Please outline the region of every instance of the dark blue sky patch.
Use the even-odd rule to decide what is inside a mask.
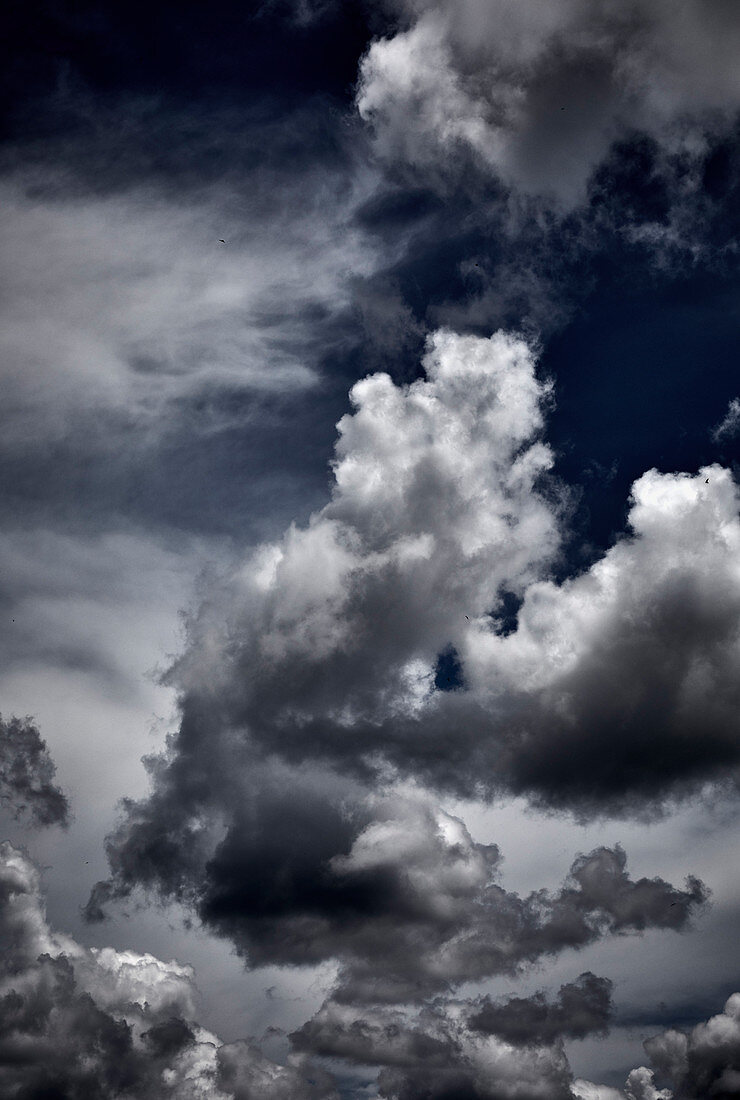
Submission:
[[[506,590],[500,593],[500,602],[491,614],[498,634],[505,637],[515,632],[518,626],[518,614],[523,601],[519,595],[509,590]]]
[[[440,691],[454,691],[464,687],[464,679],[462,666],[456,648],[449,646],[438,655],[435,668],[434,681],[435,688]]]
[[[639,286],[631,294],[621,278],[618,286],[604,284],[569,326],[551,339],[542,356],[542,368],[556,379],[556,407],[550,416],[548,435],[557,455],[555,471],[568,484],[580,486],[581,498],[576,520],[582,542],[604,549],[624,527],[630,484],[647,469],[694,471],[720,457],[720,447],[711,438],[712,429],[720,421],[737,390],[738,318],[737,292],[728,294],[728,283],[710,274],[658,287]],[[721,451],[734,460],[738,458],[738,439],[722,441]]]
[[[235,4],[229,0],[217,0],[213,5],[166,3],[153,6],[137,2],[72,5],[53,0],[32,7],[14,1],[6,11],[6,32],[4,36],[2,105],[6,131],[15,131],[24,105],[56,92],[64,82],[78,82],[98,95],[138,94],[147,96],[168,93],[189,102],[216,98],[242,104],[250,103],[256,95],[277,94],[288,104],[321,91],[349,104],[359,61],[371,34],[366,6],[358,2],[326,5],[319,18],[303,23],[293,18],[289,9],[280,12],[262,3]]]

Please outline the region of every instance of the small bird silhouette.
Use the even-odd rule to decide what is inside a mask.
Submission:
[[[709,484],[709,480],[711,479],[707,478],[705,482],[705,484]]]
[[[466,620],[469,621],[469,616],[467,615],[465,615]]]
[[[219,239],[219,243],[226,243],[224,239]]]

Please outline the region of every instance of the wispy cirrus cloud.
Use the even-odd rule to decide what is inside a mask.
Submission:
[[[727,411],[722,420],[717,424],[713,430],[712,435],[713,440],[718,443],[732,438],[737,435],[740,430],[740,398],[733,398],[729,403]]]

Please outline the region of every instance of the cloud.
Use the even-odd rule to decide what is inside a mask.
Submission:
[[[682,893],[657,880],[630,881],[620,849],[600,848],[573,865],[572,880],[557,896],[521,898],[490,885],[497,855],[451,823],[452,842],[433,806],[392,793],[398,777],[472,797],[514,791],[582,818],[610,813],[653,817],[673,798],[730,779],[737,764],[737,650],[740,640],[737,491],[728,473],[714,466],[698,476],[647,473],[633,487],[631,531],[587,571],[561,583],[540,579],[558,550],[560,503],[543,480],[552,456],[539,438],[547,387],[536,379],[532,354],[521,341],[501,335],[486,340],[440,332],[429,347],[426,378],[402,389],[376,374],[353,388],[354,413],[341,420],[332,500],[302,528],[293,525],[281,542],[262,546],[210,593],[189,627],[189,645],[168,678],[181,694],[182,721],[165,754],[149,760],[153,794],[125,804],[123,820],[107,844],[112,878],[95,889],[88,912],[98,918],[107,900],[140,886],[194,907],[208,925],[234,940],[253,963],[309,964],[337,956],[347,999],[398,999],[498,972],[607,932],[681,926],[704,892],[694,879]],[[460,665],[457,691],[436,690],[434,670],[450,644]],[[515,622],[504,615],[507,593],[522,598]]]
[[[584,1080],[577,1080],[572,1084],[576,1100],[673,1100],[673,1093],[667,1089],[658,1089],[655,1085],[652,1071],[644,1067],[640,1067],[629,1074],[623,1091],[619,1089],[595,1084]]]
[[[737,1095],[740,1090],[740,994],[735,993],[727,1001],[722,1012],[699,1024],[688,1032],[669,1030],[645,1042],[645,1048],[653,1064],[666,1075],[675,1091],[675,1100],[691,1100],[695,1097],[729,1097]]]
[[[740,640],[740,596],[736,560],[740,536],[737,489],[729,472],[713,466],[696,475],[647,473],[633,485],[629,523],[632,530],[587,572],[558,586],[549,581],[529,587],[519,614],[517,632],[504,638],[489,634],[465,668],[470,684],[508,680],[511,697],[510,719],[518,733],[508,735],[509,763],[503,767],[514,787],[548,803],[596,812],[598,803],[623,812],[656,811],[665,798],[709,780],[737,779],[738,745],[731,716],[737,707],[736,686],[730,672]]]
[[[525,1047],[514,1046],[495,1037],[482,1035],[468,1029],[464,1005],[434,1003],[411,1021],[401,1013],[375,1008],[358,1015],[356,1010],[329,1002],[302,1028],[290,1037],[298,1049],[362,1065],[380,1066],[377,1084],[379,1096],[409,1100],[425,1097],[434,1100],[456,1097],[460,1100],[513,1100],[520,1097],[560,1100],[572,1100],[570,1070],[562,1045],[555,1043],[549,1045],[535,1044]]]
[[[47,446],[66,437],[72,416],[94,439],[96,416],[105,415],[107,430],[135,423],[144,443],[152,433],[160,434],[164,414],[192,415],[190,428],[208,434],[227,425],[239,394],[278,395],[315,384],[321,341],[348,303],[348,276],[370,269],[370,251],[350,223],[356,199],[346,181],[329,172],[302,181],[299,199],[283,180],[256,180],[249,198],[237,201],[227,181],[204,194],[191,187],[175,192],[162,185],[129,183],[105,194],[91,195],[51,170],[25,167],[2,179],[4,218],[0,227],[4,255],[12,258],[12,277],[3,326],[3,382],[7,397],[3,446],[27,447],[40,431]]]
[[[494,1006],[488,997],[474,1001],[437,999],[415,1012],[376,1005],[360,1009],[329,999],[311,1019],[289,1037],[297,1051],[361,1067],[381,1067],[377,1084],[382,1097],[467,1098],[471,1100],[509,1100],[544,1097],[566,1100],[671,1100],[668,1093],[652,1090],[653,1073],[643,1067],[630,1073],[625,1092],[574,1079],[562,1041],[564,1037],[581,1038],[590,1032],[606,1033],[609,1016],[611,983],[588,972],[560,989],[556,1002],[549,1004],[541,994],[528,998],[514,998]]]
[[[0,930],[5,948],[0,963],[0,1087],[4,1095],[14,1097],[63,1095],[71,1100],[93,1095],[104,1100],[130,1093],[141,1100],[170,1097],[186,1100],[282,1100],[289,1096],[298,1100],[336,1100],[337,1095],[327,1074],[298,1057],[291,1066],[277,1066],[248,1043],[227,1047],[192,1019],[195,995],[192,970],[175,962],[165,962],[148,955],[85,947],[49,928],[44,912],[37,872],[28,858],[8,843],[0,844]]]
[[[720,442],[726,439],[731,439],[737,434],[740,429],[740,398],[733,398],[729,403],[727,411],[724,417],[716,426],[712,432],[712,439],[716,442]]]
[[[518,591],[543,574],[559,549],[558,501],[542,482],[553,460],[550,450],[539,439],[549,387],[536,378],[531,350],[520,340],[500,333],[487,340],[441,332],[432,339],[424,363],[428,378],[399,388],[383,373],[356,383],[350,395],[356,411],[340,420],[331,501],[302,528],[291,527],[280,542],[260,547],[223,588],[211,590],[208,606],[190,624],[192,642],[170,678],[202,714],[209,685],[217,685],[218,711],[274,752],[277,727],[282,752],[302,758],[309,743],[311,754],[346,757],[347,766],[368,769],[370,755],[386,751],[382,739],[362,725],[398,719],[427,705],[437,655],[450,644],[460,647],[471,621],[498,605],[500,589]]]
[[[542,994],[527,998],[513,998],[495,1005],[487,996],[474,1001],[444,1001],[439,998],[420,1012],[415,1020],[407,1012],[377,1005],[360,1009],[332,999],[327,1000],[316,1015],[290,1036],[292,1045],[299,1051],[330,1058],[340,1058],[351,1063],[406,1067],[416,1066],[445,1067],[458,1051],[461,1035],[473,1046],[485,1036],[494,1037],[500,1046],[539,1048],[556,1046],[563,1037],[580,1038],[589,1033],[606,1034],[611,1009],[609,981],[587,972],[575,982],[561,986],[556,1004],[548,1003]]]
[[[561,985],[556,1003],[548,1003],[542,993],[526,998],[512,998],[502,1003],[494,1003],[487,997],[482,999],[479,1010],[470,1018],[470,1025],[474,1030],[494,1034],[514,1044],[547,1043],[559,1036],[580,1038],[592,1033],[602,1034],[606,1032],[611,1015],[611,996],[612,982],[586,971],[575,982]]]
[[[182,728],[172,741],[172,763],[154,769],[162,789],[195,783],[205,801],[237,782],[230,774],[234,751],[279,756],[292,763],[313,762],[361,779],[399,774],[459,795],[474,796],[515,791],[538,803],[587,817],[606,813],[657,816],[670,801],[710,783],[733,783],[740,758],[735,721],[740,692],[735,671],[740,643],[738,492],[729,472],[713,465],[696,476],[649,471],[633,484],[628,533],[585,572],[559,583],[544,579],[558,557],[567,496],[547,477],[553,454],[540,437],[550,388],[536,377],[533,353],[523,341],[500,333],[485,340],[442,331],[431,340],[424,363],[428,378],[400,388],[384,374],[371,375],[352,388],[353,413],[340,420],[331,500],[302,527],[291,526],[279,542],[262,545],[210,592],[198,613],[190,619],[188,646],[167,677],[182,699]],[[461,691],[434,690],[438,656],[455,649]],[[509,597],[521,602],[515,624],[506,617]]]
[[[428,181],[456,174],[455,160],[465,153],[504,182],[524,194],[544,194],[568,205],[582,200],[589,176],[616,139],[638,129],[674,146],[700,142],[705,132],[726,123],[740,106],[740,82],[734,60],[740,36],[740,22],[733,4],[692,0],[679,6],[663,0],[647,5],[636,0],[618,6],[608,1],[566,0],[521,4],[513,0],[469,0],[459,5],[440,0],[398,3],[401,26],[397,32],[372,43],[360,66],[356,104],[361,116],[373,125],[380,154],[422,171]]]
[[[306,965],[334,959],[340,964],[333,999],[349,1004],[414,1002],[488,976],[515,973],[538,959],[585,946],[604,937],[656,928],[681,930],[706,899],[706,890],[693,878],[683,891],[658,878],[632,880],[626,870],[626,854],[619,848],[600,848],[575,859],[566,882],[556,891],[538,890],[523,897],[496,884],[500,857],[497,847],[474,842],[462,822],[428,802],[392,794],[360,797],[326,775],[311,788],[299,773],[252,767],[250,791],[241,788],[242,809],[213,808],[226,830],[222,838],[193,818],[191,805],[176,797],[128,806],[126,817],[108,844],[113,878],[95,888],[87,915],[100,919],[104,904],[140,885],[166,899],[178,898],[194,908],[207,928],[232,940],[249,965]],[[560,1014],[587,1013],[583,998],[593,1000],[591,1012],[598,1013],[599,989],[564,989]]]
[[[46,745],[32,719],[12,717],[4,720],[0,715],[0,801],[9,805],[16,818],[28,813],[34,824],[39,826],[68,825],[70,809],[66,795],[53,782],[56,769]]]
[[[668,1087],[658,1089],[654,1082],[654,1071],[645,1067],[640,1067],[630,1072],[623,1092],[579,1080],[573,1085],[577,1100],[702,1100],[715,1097],[719,1100],[728,1100],[740,1093],[740,993],[734,993],[728,999],[722,1012],[697,1025],[687,1032],[670,1029],[646,1040],[643,1045],[655,1069],[668,1083]]]

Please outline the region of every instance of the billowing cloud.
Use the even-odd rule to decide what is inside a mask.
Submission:
[[[373,124],[380,153],[420,169],[427,181],[455,175],[455,162],[464,151],[507,184],[526,193],[545,193],[569,204],[583,198],[589,174],[615,140],[638,129],[673,145],[696,143],[708,131],[732,117],[740,105],[740,87],[735,60],[740,39],[740,23],[735,6],[722,0],[655,3],[567,0],[520,3],[515,0],[465,0],[464,4],[437,0],[403,0],[398,5],[402,28],[372,44],[361,64],[356,104],[362,117]]]
[[[735,993],[727,1001],[722,1012],[699,1024],[688,1032],[670,1030],[646,1041],[645,1048],[653,1064],[667,1076],[675,1093],[675,1100],[696,1100],[700,1097],[716,1097],[720,1100],[740,1094],[740,993]]]
[[[670,1029],[645,1041],[644,1047],[655,1070],[640,1066],[629,1074],[623,1092],[579,1080],[573,1084],[577,1100],[704,1100],[710,1098],[727,1100],[740,1094],[740,993],[735,993],[727,1000],[723,1011],[698,1024],[688,1032]],[[668,1086],[660,1089],[655,1085],[655,1073],[659,1073]]]
[[[634,483],[629,521],[632,531],[588,571],[560,586],[547,582],[530,587],[519,613],[518,630],[504,639],[487,633],[476,652],[471,644],[468,679],[481,685],[509,680],[511,722],[504,768],[514,786],[552,803],[597,811],[598,800],[614,809],[641,801],[646,814],[658,809],[663,798],[709,780],[737,780],[740,749],[735,718],[739,698],[732,670],[740,643],[740,600],[738,494],[730,472],[712,466],[694,477],[650,471]]]
[[[501,1047],[542,1048],[557,1046],[563,1037],[580,1037],[593,1032],[606,1034],[610,1012],[610,981],[588,973],[561,987],[556,1003],[548,1002],[542,993],[529,998],[512,998],[496,1005],[487,997],[472,1002],[436,1000],[415,1017],[391,1007],[367,1006],[360,1009],[332,999],[325,1002],[317,1014],[290,1036],[292,1044],[297,1050],[325,1057],[339,1058],[351,1063],[406,1067],[425,1064],[430,1068],[446,1068],[459,1052],[461,1038],[474,1047],[485,1036],[494,1037]]]
[[[571,882],[555,897],[518,898],[491,884],[498,856],[427,805],[391,793],[398,775],[472,796],[511,789],[581,816],[610,812],[655,815],[667,799],[711,780],[725,782],[736,770],[740,593],[737,493],[728,472],[712,467],[708,478],[648,473],[634,485],[630,533],[584,573],[560,584],[539,579],[558,548],[558,502],[542,479],[552,456],[538,437],[545,394],[526,344],[501,335],[485,340],[440,333],[426,358],[427,378],[401,390],[380,374],[353,389],[356,412],[341,421],[332,501],[303,528],[292,527],[280,543],[264,546],[211,593],[190,627],[190,644],[170,675],[182,698],[182,722],[165,755],[148,761],[155,789],[150,798],[125,804],[124,820],[107,845],[113,878],[95,889],[88,913],[96,918],[106,900],[139,886],[192,905],[208,925],[233,939],[252,962],[313,963],[332,957],[342,960],[343,996],[351,1000],[401,999],[515,966],[609,931],[680,926],[704,891],[694,880],[680,893],[663,882],[628,879],[621,850],[599,849],[573,865]],[[453,691],[434,687],[438,656],[452,645],[459,666]],[[503,619],[505,594],[523,594],[516,622]],[[370,780],[388,795],[366,792]]]
[[[488,998],[474,1002],[437,999],[416,1013],[376,1005],[360,1009],[330,1000],[289,1039],[298,1051],[355,1065],[381,1067],[377,1084],[382,1097],[462,1097],[471,1100],[509,1100],[544,1097],[566,1100],[671,1100],[671,1092],[656,1089],[652,1070],[641,1067],[630,1072],[623,1091],[573,1078],[562,1040],[607,1031],[611,983],[588,972],[560,988],[556,1002],[548,1002],[541,994],[528,998],[514,998],[494,1006]]]
[[[94,417],[104,415],[107,432],[135,425],[143,447],[162,431],[165,411],[187,420],[189,430],[209,434],[230,424],[240,396],[280,394],[315,384],[320,348],[337,316],[348,305],[348,278],[372,267],[371,253],[350,218],[357,200],[346,180],[328,172],[303,181],[299,203],[285,180],[255,181],[248,199],[237,199],[227,182],[207,194],[184,190],[175,198],[166,187],[128,186],[104,195],[80,195],[72,180],[56,177],[51,169],[25,169],[1,180],[4,214],[0,227],[4,255],[13,258],[2,336],[3,382],[7,400],[3,449],[28,447],[40,431],[47,447],[66,438],[73,416],[90,443],[102,444]]]
[[[83,947],[69,937],[55,933],[46,922],[37,872],[27,857],[7,843],[0,845],[0,928],[4,949],[0,964],[0,1087],[5,1097],[62,1096],[75,1100],[91,1095],[103,1099],[135,1094],[138,1100],[171,1097],[181,1100],[329,1100],[337,1095],[327,1074],[319,1069],[301,1072],[306,1060],[298,1056],[290,1066],[275,1065],[249,1043],[227,1047],[193,1020],[195,993],[191,968],[138,953]]]
[[[576,1080],[573,1084],[573,1089],[576,1100],[673,1100],[673,1093],[668,1089],[660,1089],[656,1087],[653,1072],[645,1067],[640,1067],[630,1072],[625,1083],[624,1090],[596,1084],[583,1080]]]
[[[385,373],[368,377],[351,389],[355,412],[340,420],[332,499],[304,528],[292,527],[279,543],[260,547],[221,590],[212,589],[208,604],[190,625],[193,642],[171,673],[171,682],[183,691],[184,707],[226,715],[267,749],[302,759],[307,755],[346,758],[347,766],[368,770],[371,757],[386,750],[381,722],[403,720],[428,706],[436,656],[450,644],[461,649],[475,619],[498,607],[501,590],[519,591],[544,573],[559,549],[558,500],[541,482],[552,462],[551,450],[539,440],[548,386],[536,378],[532,353],[523,341],[499,333],[488,340],[439,332],[432,341],[424,363],[428,379],[398,388]],[[439,747],[428,742],[421,755],[439,753]]]
[[[41,826],[64,825],[68,823],[70,810],[67,798],[60,788],[53,783],[56,770],[54,763],[36,725],[31,718],[11,717],[5,720],[0,715],[0,802],[8,806],[17,818],[28,812],[34,824]]]

